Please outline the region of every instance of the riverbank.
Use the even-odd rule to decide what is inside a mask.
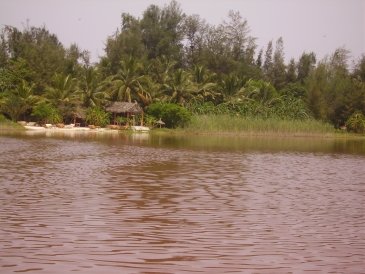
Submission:
[[[237,132],[229,131],[200,131],[189,129],[153,129],[151,132],[156,135],[167,136],[169,135],[174,136],[203,136],[242,137],[252,137],[275,138],[312,138],[335,139],[358,139],[365,140],[365,136],[363,135],[345,132],[337,131],[330,133],[297,132],[295,133],[272,131],[261,132],[253,131],[248,132],[242,131],[235,131]]]
[[[330,138],[358,138],[365,139],[364,135],[350,133],[344,130],[335,129],[331,124],[315,120],[287,120],[272,118],[265,119],[252,117],[248,118],[244,117],[238,117],[226,115],[201,115],[193,117],[191,123],[186,127],[182,129],[154,129],[155,134],[181,134],[204,135],[251,136],[284,137],[307,137]]]
[[[0,131],[20,131],[25,130],[25,128],[19,124],[11,121],[7,119],[2,115],[0,113]]]
[[[365,135],[356,134],[341,130],[337,130],[330,124],[315,120],[286,120],[270,118],[266,119],[258,118],[253,118],[237,117],[226,115],[201,115],[194,116],[191,122],[187,127],[174,129],[160,128],[154,128],[151,132],[158,135],[202,135],[247,136],[256,137],[254,136],[273,137],[303,137],[326,138],[337,138],[360,139],[365,139]],[[26,129],[17,123],[8,120],[4,118],[0,120],[0,131],[25,131]],[[70,129],[49,129],[46,131],[57,131],[68,132],[79,131],[86,132],[90,128],[74,128]],[[121,131],[106,129],[99,129],[98,132],[119,132]],[[90,130],[90,132],[95,132],[95,130]],[[127,133],[129,131],[123,131]]]
[[[332,125],[316,120],[286,120],[275,118],[265,118],[267,119],[252,117],[249,118],[225,115],[201,115],[197,116],[194,116],[187,130],[209,132],[227,132],[238,133],[267,135],[278,134],[288,134],[292,135],[301,134],[332,134],[336,132]]]

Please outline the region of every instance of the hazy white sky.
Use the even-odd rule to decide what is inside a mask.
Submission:
[[[305,51],[314,51],[321,60],[326,54],[331,54],[336,48],[345,46],[350,51],[353,59],[359,58],[361,54],[365,53],[365,0],[214,0],[179,0],[182,9],[187,15],[198,14],[209,23],[216,25],[226,19],[229,10],[239,10],[244,19],[246,18],[250,27],[252,36],[256,37],[259,48],[265,48],[268,42],[283,36],[287,61],[292,57],[297,58]],[[145,9],[151,4],[162,6],[168,4],[171,0],[13,0],[0,0],[0,26],[11,25],[21,29],[29,19],[30,26],[40,26],[45,25],[51,32],[56,34],[61,42],[67,47],[72,43],[76,43],[83,49],[90,50],[93,62],[104,54],[104,44],[108,36],[114,33],[121,22],[121,15],[124,11],[140,18]]]

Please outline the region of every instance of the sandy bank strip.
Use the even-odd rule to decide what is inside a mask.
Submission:
[[[74,127],[66,128],[68,127],[62,128],[53,127],[49,128],[37,126],[24,126],[24,129],[25,127],[27,133],[32,133],[41,132],[39,133],[46,132],[109,132],[118,132],[118,130],[111,129],[105,128],[101,128],[91,129],[87,127]]]

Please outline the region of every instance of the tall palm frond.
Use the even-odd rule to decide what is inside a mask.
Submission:
[[[84,68],[84,73],[81,78],[81,81],[78,88],[77,92],[81,97],[84,107],[90,107],[101,106],[105,101],[107,96],[106,95],[104,83],[101,81],[100,76],[97,69],[92,67],[87,67],[89,68]]]

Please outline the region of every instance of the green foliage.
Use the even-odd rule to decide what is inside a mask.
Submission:
[[[353,113],[346,122],[346,127],[348,131],[358,133],[365,133],[365,116],[360,112],[355,112],[357,113]]]
[[[2,27],[0,34],[0,111],[15,121],[21,118],[25,120],[30,118],[34,106],[39,101],[49,103],[34,108],[40,119],[45,119],[48,107],[54,106],[66,121],[72,119],[79,108],[101,108],[108,103],[116,101],[136,101],[145,109],[153,102],[173,103],[187,108],[195,114],[224,115],[242,118],[301,120],[317,119],[330,122],[337,127],[344,125],[355,111],[365,113],[365,56],[354,63],[354,70],[349,71],[349,52],[341,47],[317,63],[316,54],[304,52],[298,60],[291,59],[289,64],[285,64],[283,38],[277,39],[275,46],[271,40],[265,49],[257,50],[255,38],[251,36],[248,23],[238,12],[231,11],[223,22],[215,26],[207,23],[197,15],[185,15],[175,0],[162,7],[150,5],[139,19],[123,12],[120,26],[115,33],[106,40],[106,53],[97,64],[90,64],[89,54],[74,44],[67,49],[60,43],[57,37],[45,28],[27,26],[22,30],[9,26]],[[186,125],[188,115],[181,115],[179,107],[166,104],[165,119],[161,108],[154,119],[163,118],[170,127]]]
[[[364,83],[357,78],[353,79],[348,70],[348,51],[341,48],[335,51],[332,55],[319,62],[318,66],[312,70],[306,79],[305,84],[306,90],[307,90],[306,101],[310,110],[315,118],[327,121],[330,121],[337,127],[344,125],[344,124],[351,114],[359,110],[364,112],[365,108],[365,92]]]
[[[291,58],[288,65],[287,64],[286,75],[286,81],[288,84],[293,83],[295,83],[297,79],[297,70],[295,60],[294,58]]]
[[[58,123],[62,122],[62,117],[59,113],[57,109],[55,107],[48,103],[43,101],[39,103],[33,108],[32,115],[36,117],[40,122],[44,124],[49,123]]]
[[[39,95],[43,93],[45,86],[49,84],[54,73],[58,72],[62,72],[65,67],[65,51],[62,45],[59,41],[56,35],[52,34],[44,27],[32,27],[28,26],[22,31],[20,31],[14,27],[6,26],[3,31],[3,40],[7,46],[6,49],[7,54],[12,57],[13,60],[23,59],[33,72],[31,81],[34,83],[35,89],[34,87],[35,93]]]
[[[270,118],[250,117],[246,117],[227,115],[194,115],[191,122],[187,128],[187,130],[193,131],[208,132],[232,133],[254,135],[286,135],[286,134],[302,136],[307,136],[319,134],[331,134],[335,132],[333,127],[329,124],[311,119],[301,120],[290,120],[274,117]]]
[[[353,76],[359,80],[364,82],[365,80],[365,54],[363,54],[356,64],[355,67],[353,74]]]
[[[144,13],[140,23],[142,30],[142,40],[146,49],[147,49],[149,59],[153,59],[164,55],[180,62],[181,58],[182,43],[181,42],[183,38],[183,24],[182,24],[184,16],[177,1],[172,1],[162,9],[155,5],[150,5]]]
[[[309,111],[303,100],[292,97],[283,96],[277,98],[274,104],[269,105],[253,100],[247,100],[239,102],[228,102],[216,105],[210,102],[199,104],[192,104],[189,108],[192,113],[200,115],[227,115],[245,117],[256,117],[264,119],[269,118],[292,119],[301,120],[310,118]]]
[[[0,92],[3,92],[10,89],[13,89],[22,83],[23,79],[24,80],[28,82],[32,80],[34,76],[34,72],[32,71],[30,67],[27,63],[23,58],[19,58],[17,59],[8,60],[10,61],[5,65],[7,66],[0,67]]]
[[[306,53],[304,52],[299,59],[299,61],[297,67],[297,80],[302,83],[303,83],[313,70],[315,68],[316,58],[315,54],[313,52],[309,53]]]
[[[271,79],[274,87],[278,89],[282,88],[285,84],[286,80],[286,67],[284,59],[284,47],[283,42],[284,44],[282,37],[281,37],[276,41],[276,45],[275,50],[273,56],[273,67],[272,76],[273,78]]]
[[[303,85],[299,83],[288,83],[284,88],[280,90],[280,95],[289,96],[296,98],[304,99],[307,93],[306,87]]]
[[[85,66],[83,70],[77,92],[81,99],[84,107],[98,107],[102,105],[105,100],[106,94],[103,84],[101,81],[99,72],[98,72],[97,68]]]
[[[244,93],[247,97],[255,100],[262,103],[263,104],[272,104],[274,101],[278,96],[278,94],[274,86],[273,86],[268,82],[266,82],[262,80],[254,80],[250,79],[250,80],[246,82],[244,89]]]
[[[121,61],[121,67],[117,74],[109,77],[104,81],[108,89],[108,93],[109,97],[112,101],[126,101],[131,102],[135,100],[141,100],[145,104],[149,103],[150,96],[148,92],[142,87],[147,84],[147,76],[142,75],[142,63],[135,58],[129,55],[128,59]]]
[[[54,106],[58,109],[59,113],[61,113],[66,120],[72,118],[76,110],[77,106],[81,104],[81,99],[79,95],[76,91],[77,89],[76,83],[76,79],[71,77],[71,75],[55,74],[52,81],[51,85],[46,87],[46,91],[44,97]]]
[[[8,121],[4,115],[2,114],[0,114],[0,123],[3,123]]]
[[[273,55],[273,48],[272,41],[269,41],[265,53],[265,59],[262,67],[265,78],[265,80],[269,80],[273,78],[273,59],[272,61]]]
[[[131,57],[141,59],[146,55],[146,51],[143,43],[142,42],[142,32],[141,25],[138,19],[135,18],[131,15],[123,12],[122,17],[122,31],[117,30],[114,35],[114,36],[107,39],[105,51],[106,52],[106,56],[102,58],[102,62],[101,63],[105,70],[107,75],[113,74],[117,74],[121,66],[120,60],[125,60]]]
[[[314,118],[322,120],[327,120],[327,108],[326,104],[325,95],[327,91],[327,75],[326,64],[322,63],[311,73],[306,82],[307,92],[306,97],[306,101]]]
[[[170,101],[170,102],[182,105],[186,105],[187,102],[191,100],[193,96],[192,92],[193,88],[189,73],[181,69],[178,69],[173,73],[169,79],[166,84],[163,85],[163,90],[168,97],[164,100],[166,101]]]
[[[185,108],[181,106],[175,104],[169,103],[152,103],[147,109],[147,114],[151,115],[157,119],[161,118],[163,122],[165,122],[166,127],[171,128],[183,127],[187,125],[191,119],[191,115],[189,111]]]
[[[98,107],[91,107],[87,109],[86,114],[86,122],[89,124],[97,126],[104,127],[110,123],[110,113],[105,112],[105,111]]]
[[[126,124],[127,122],[127,118],[122,116],[119,116],[115,118],[115,122],[119,125]]]
[[[20,117],[28,112],[37,101],[38,97],[33,95],[33,89],[34,85],[29,85],[24,79],[18,86],[13,89],[7,90],[4,92],[0,98],[0,111],[8,115],[13,121],[17,121]]]
[[[229,75],[225,75],[219,84],[219,87],[221,91],[226,98],[231,98],[236,96],[236,95],[239,91],[244,85],[244,80],[243,78],[233,74],[227,74]]]
[[[159,121],[153,116],[149,115],[145,115],[144,120],[144,124],[149,127],[152,128],[157,126],[156,122]]]

